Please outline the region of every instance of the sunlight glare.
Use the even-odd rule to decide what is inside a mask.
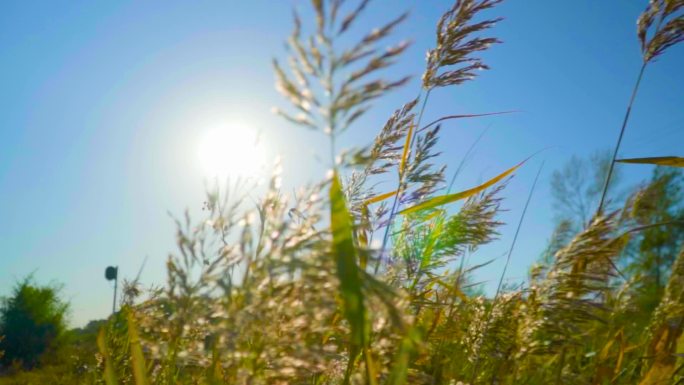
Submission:
[[[241,125],[225,125],[215,128],[209,129],[203,135],[199,143],[198,150],[199,165],[205,177],[210,178],[254,178],[258,176],[262,168],[264,160],[263,144],[255,131]]]

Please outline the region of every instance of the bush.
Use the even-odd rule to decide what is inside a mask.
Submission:
[[[32,368],[38,365],[43,357],[56,350],[65,334],[68,304],[59,298],[60,288],[56,286],[36,286],[31,277],[27,277],[14,287],[12,295],[8,298],[4,298],[0,304],[0,335],[5,336],[0,343],[0,349],[4,354],[0,359],[0,365],[7,367],[13,364],[28,368]]]

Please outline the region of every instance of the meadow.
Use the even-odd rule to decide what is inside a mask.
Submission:
[[[656,59],[667,60],[667,51],[684,39],[684,0],[651,0],[635,25],[644,60],[616,142],[599,175],[603,178],[592,196],[597,200],[586,220],[561,221],[548,233],[550,244],[521,287],[504,285],[504,276],[516,243],[514,238],[504,262],[504,272],[492,295],[484,295],[470,277],[480,267],[464,264],[465,256],[498,238],[499,216],[508,180],[531,158],[523,158],[472,188],[454,192],[453,178],[437,160],[441,122],[477,118],[483,115],[449,115],[430,122],[422,118],[433,90],[475,81],[489,68],[480,55],[501,43],[496,36],[499,0],[456,0],[437,22],[434,47],[428,52],[417,97],[396,108],[370,144],[341,152],[336,141],[389,92],[406,85],[408,78],[393,76],[391,67],[411,43],[392,41],[395,27],[411,20],[405,14],[367,32],[358,21],[370,1],[311,0],[312,20],[295,15],[285,57],[273,61],[277,89],[290,107],[276,110],[286,121],[328,137],[331,171],[324,180],[289,193],[282,191],[278,166],[258,203],[246,203],[249,180],[208,191],[203,218],[198,220],[185,216],[177,220],[177,251],[167,262],[167,282],[161,287],[144,288],[135,280],[125,283],[122,309],[107,320],[85,329],[38,368],[26,370],[17,362],[0,377],[0,384],[254,384],[459,384],[684,384],[684,212],[679,205],[684,189],[678,169],[684,166],[684,158],[674,156],[617,159],[624,132],[629,129],[629,115],[641,82],[649,81],[644,69]],[[652,180],[629,192],[624,199],[611,199],[615,163],[657,164]],[[532,185],[526,204],[535,204]],[[517,230],[524,226],[524,209]]]

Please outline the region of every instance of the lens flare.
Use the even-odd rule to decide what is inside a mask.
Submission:
[[[257,177],[264,166],[264,156],[263,145],[255,131],[238,125],[226,125],[207,130],[200,139],[198,149],[198,158],[200,167],[205,177],[210,178],[230,178],[234,177],[247,178]]]

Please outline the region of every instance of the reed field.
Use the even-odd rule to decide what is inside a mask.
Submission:
[[[311,0],[313,19],[294,16],[286,50],[273,61],[277,90],[285,99],[276,113],[300,128],[318,131],[329,139],[330,173],[320,182],[285,193],[277,165],[264,193],[254,205],[241,193],[246,186],[230,184],[208,192],[202,218],[185,216],[177,220],[177,251],[167,259],[165,285],[147,288],[134,281],[125,283],[122,309],[92,331],[82,343],[67,347],[55,362],[31,371],[16,368],[13,375],[0,377],[0,384],[102,384],[111,385],[232,384],[249,385],[272,384],[464,385],[487,384],[684,384],[684,216],[658,203],[681,192],[669,189],[684,163],[681,157],[616,159],[623,134],[629,127],[629,114],[640,84],[649,81],[646,69],[655,59],[668,60],[667,51],[684,39],[684,0],[651,0],[636,23],[636,44],[640,44],[644,62],[614,148],[593,209],[585,222],[548,230],[549,248],[531,269],[525,285],[509,287],[502,276],[489,296],[478,290],[471,276],[479,267],[463,263],[466,255],[498,238],[507,183],[517,170],[530,165],[528,154],[521,154],[519,163],[502,166],[481,183],[459,192],[453,188],[452,175],[437,161],[440,124],[449,120],[478,119],[481,115],[449,115],[430,122],[422,116],[434,89],[460,86],[486,75],[490,65],[481,58],[483,51],[498,49],[497,25],[504,17],[497,6],[504,0],[455,0],[436,23],[434,46],[423,59],[426,63],[416,98],[396,107],[371,142],[342,152],[337,141],[387,94],[408,84],[408,77],[395,76],[392,67],[411,43],[394,39],[395,27],[412,21],[407,13],[369,30],[357,20],[367,7],[381,6],[370,1]],[[610,200],[610,187],[617,162],[659,165],[651,181],[631,190],[623,200]],[[509,266],[514,240],[506,257],[495,262]],[[535,204],[533,185],[526,204]],[[524,226],[524,211],[517,230]]]

